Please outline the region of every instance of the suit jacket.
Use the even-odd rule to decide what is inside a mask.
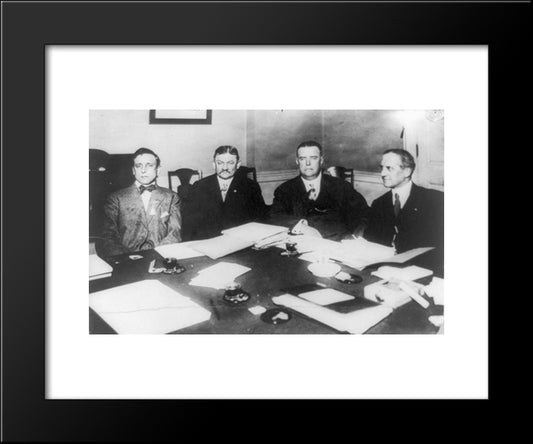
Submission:
[[[410,195],[396,219],[394,215],[392,191],[388,192],[373,201],[370,212],[368,225],[363,236],[368,240],[392,247],[393,238],[397,252],[401,253],[414,248],[423,247],[435,247],[435,251],[428,255],[432,264],[427,263],[432,269],[441,271],[443,267],[444,229],[444,193],[437,191],[417,186],[413,182]],[[394,239],[396,225],[398,233]]]
[[[339,238],[348,233],[354,232],[357,228],[365,225],[368,209],[367,203],[363,196],[355,190],[347,182],[342,179],[322,174],[320,188],[320,192],[315,201],[309,200],[305,186],[300,176],[287,181],[279,186],[274,193],[274,199],[270,214],[272,223],[276,222],[285,225],[290,225],[302,218],[308,219],[309,225],[319,230],[322,236],[329,238]]]
[[[104,256],[109,256],[141,250],[151,249],[157,246],[181,241],[181,226],[180,201],[177,194],[167,189],[158,186],[152,191],[147,212],[144,207],[140,192],[135,184],[117,191],[109,195],[104,206],[104,218],[102,234],[103,239],[99,246],[98,253]]]
[[[222,230],[237,226],[249,222],[263,219],[266,214],[266,206],[258,184],[244,176],[235,175],[226,194],[225,200],[223,202],[216,174],[212,174],[193,184],[183,206],[183,240],[190,240],[204,239],[219,236]]]

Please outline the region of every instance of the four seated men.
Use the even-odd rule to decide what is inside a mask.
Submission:
[[[273,203],[270,209],[266,206],[258,183],[239,173],[240,159],[237,148],[227,145],[218,147],[214,152],[213,163],[215,173],[195,183],[183,203],[175,192],[157,185],[157,179],[161,166],[160,158],[148,148],[140,148],[133,155],[132,171],[135,181],[132,185],[109,195],[104,206],[104,219],[101,241],[97,243],[97,252],[104,257],[149,249],[169,243],[210,238],[220,235],[222,230],[253,221],[261,221],[290,227],[303,218],[325,238],[337,240],[353,235],[362,236],[369,241],[395,247],[397,253],[420,247],[435,247],[430,262],[421,264],[433,269],[436,274],[443,275],[444,223],[444,202],[443,193],[418,186],[411,179],[416,165],[409,151],[399,149],[385,150],[381,163],[381,175],[384,186],[391,190],[375,200],[369,208],[364,197],[343,179],[322,174],[324,159],[321,145],[315,141],[306,141],[297,146],[296,160],[299,170],[298,176],[285,182],[275,189]]]

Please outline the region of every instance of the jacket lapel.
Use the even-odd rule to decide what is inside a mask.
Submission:
[[[135,183],[130,186],[130,204],[135,208],[137,213],[141,215],[143,224],[147,225],[147,217],[146,213],[140,192]]]
[[[150,224],[153,218],[157,216],[158,212],[158,209],[161,204],[164,197],[159,188],[159,186],[155,186],[157,187],[152,191],[150,199],[148,205],[148,210],[146,213],[145,211],[147,223]],[[142,198],[141,203],[142,205]],[[144,204],[143,207],[144,210]]]
[[[405,214],[410,213],[417,212],[418,210],[419,187],[412,183],[411,191],[409,196],[402,210]]]
[[[208,193],[213,196],[214,201],[219,205],[223,204],[221,192],[218,182],[217,176],[218,175],[214,174],[208,177],[209,181]]]

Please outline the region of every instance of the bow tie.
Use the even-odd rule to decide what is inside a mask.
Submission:
[[[141,194],[145,191],[150,191],[150,192],[154,190],[155,189],[155,185],[151,184],[153,185],[143,186],[145,185],[140,185],[139,190]]]

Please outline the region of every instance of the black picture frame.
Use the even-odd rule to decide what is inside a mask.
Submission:
[[[46,186],[46,70],[44,52],[47,45],[438,45],[489,45],[489,142],[491,158],[500,158],[501,149],[528,146],[529,112],[524,108],[528,100],[515,101],[521,97],[529,97],[530,73],[529,67],[531,3],[455,2],[433,4],[417,3],[280,3],[230,2],[226,3],[58,2],[4,2],[2,6],[3,44],[2,170],[3,188],[2,377],[2,440],[23,442],[64,441],[103,442],[173,441],[211,432],[219,436],[246,423],[261,429],[267,424],[284,422],[281,418],[299,411],[314,418],[318,412],[328,411],[335,424],[352,424],[356,407],[358,423],[365,419],[365,428],[384,424],[383,405],[318,401],[244,405],[236,401],[176,400],[46,400],[46,255],[47,251]],[[490,229],[489,306],[496,307],[495,293],[505,273],[496,263],[494,252],[503,249],[504,236],[497,238]],[[465,419],[458,418],[452,429],[487,426],[488,402],[472,401]],[[489,364],[490,368],[489,398],[495,401],[503,394],[494,381],[503,377],[500,371],[492,371],[498,360],[510,363],[493,340],[490,344]],[[499,304],[489,315],[489,332],[508,330],[513,304]],[[416,427],[435,425],[435,409],[416,409]],[[489,164],[489,176],[502,183],[501,165]],[[501,205],[490,205],[489,216],[492,224],[501,212]],[[392,419],[399,411],[395,404],[394,415],[387,415],[388,429],[397,432]],[[473,409],[481,413],[482,423],[470,415]],[[412,420],[412,409],[403,409],[407,419]],[[333,425],[321,415],[320,424]],[[456,408],[456,404],[447,402],[446,407]],[[231,415],[238,411],[237,422]]]
[[[212,110],[204,110],[205,117],[201,118],[195,118],[179,117],[169,118],[157,117],[157,110],[149,110],[149,124],[172,124],[174,125],[179,124],[183,125],[200,124],[211,124],[212,120]]]

